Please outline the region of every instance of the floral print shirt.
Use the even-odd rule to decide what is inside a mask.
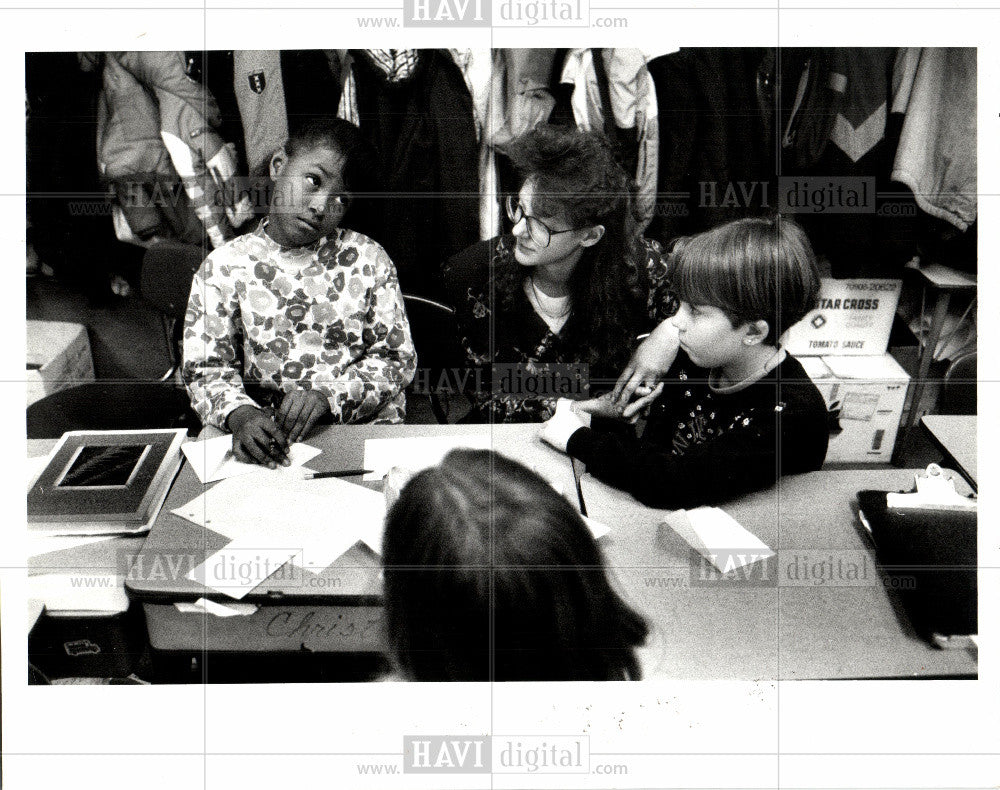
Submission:
[[[284,249],[265,233],[266,220],[255,231],[232,240],[210,253],[194,277],[185,321],[183,375],[194,409],[203,422],[224,429],[227,415],[241,405],[275,405],[280,396],[297,388],[316,389],[328,399],[334,422],[402,423],[405,415],[404,388],[415,375],[416,357],[394,265],[380,245],[360,233],[341,228],[307,247]],[[256,400],[246,392],[252,386]]]
[[[478,379],[484,385],[468,393],[474,407],[468,421],[515,422],[533,422],[548,420],[554,412],[557,397],[504,394],[504,386],[493,387],[493,366],[516,364],[528,375],[545,377],[552,369],[551,364],[588,363],[591,395],[602,389],[610,390],[620,371],[609,366],[606,361],[589,358],[589,353],[572,339],[577,328],[589,318],[580,311],[573,311],[558,332],[553,332],[537,313],[521,288],[515,289],[513,305],[493,304],[500,299],[495,279],[503,269],[520,267],[514,258],[513,236],[504,235],[472,246],[447,261],[443,271],[449,300],[456,309],[459,342],[467,365],[482,372]],[[644,320],[647,332],[669,316],[667,308],[670,285],[668,256],[658,242],[643,238],[644,259],[626,266],[643,265],[649,285]]]

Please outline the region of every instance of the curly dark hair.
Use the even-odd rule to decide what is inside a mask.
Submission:
[[[569,283],[573,314],[566,327],[587,350],[591,361],[619,367],[628,361],[636,335],[645,325],[645,303],[649,286],[635,204],[636,185],[626,174],[606,137],[596,132],[546,125],[542,125],[512,141],[504,151],[524,181],[531,180],[535,188],[534,207],[539,214],[564,218],[573,228],[602,224],[606,231],[598,243],[584,251]],[[496,272],[495,292],[509,309],[524,280],[524,270],[513,262]]]

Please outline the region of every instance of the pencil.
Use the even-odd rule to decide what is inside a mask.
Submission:
[[[352,469],[348,470],[315,472],[306,472],[303,479],[318,479],[338,477],[343,477],[361,475],[372,473],[375,470],[363,469]]]

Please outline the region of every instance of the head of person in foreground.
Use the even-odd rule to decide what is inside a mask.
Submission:
[[[454,450],[439,465],[422,471],[409,481],[387,515],[383,546],[387,639],[397,672],[405,679],[435,681],[549,681],[638,679],[641,671],[634,651],[647,640],[647,622],[623,601],[609,583],[601,551],[580,515],[546,480],[520,464],[490,451]]]

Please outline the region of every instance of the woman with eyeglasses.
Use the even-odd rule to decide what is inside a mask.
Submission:
[[[355,422],[402,422],[406,410],[403,389],[414,376],[416,359],[394,265],[381,246],[369,237],[340,226],[354,194],[364,189],[364,180],[373,170],[373,154],[352,123],[336,119],[311,122],[296,130],[271,159],[270,170],[274,183],[267,217],[256,230],[232,240],[210,253],[193,279],[185,324],[183,374],[194,409],[204,424],[232,432],[235,458],[272,467],[289,464],[287,455],[290,444],[306,436],[318,421]]]
[[[469,421],[519,422],[545,420],[552,416],[557,397],[583,396],[588,377],[591,394],[610,389],[632,354],[638,336],[649,332],[672,313],[666,255],[658,243],[641,237],[634,218],[634,187],[604,137],[597,133],[545,125],[513,141],[506,153],[524,181],[518,195],[506,198],[506,213],[513,226],[510,233],[471,247],[449,260],[443,268],[445,286],[457,311],[459,337],[469,364],[480,370]]]

